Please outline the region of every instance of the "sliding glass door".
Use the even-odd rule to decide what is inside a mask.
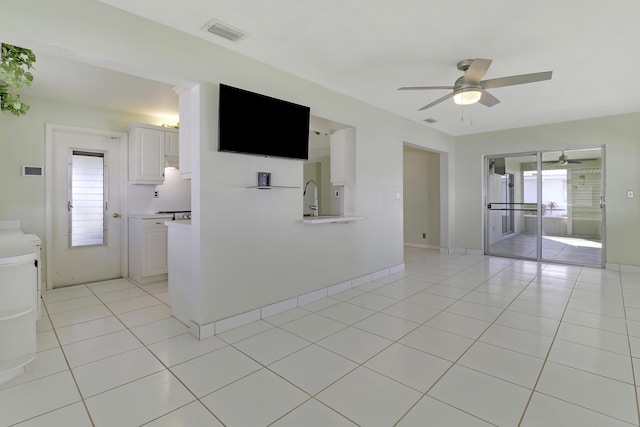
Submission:
[[[536,223],[535,218],[537,206],[537,194],[525,191],[526,182],[522,170],[522,165],[537,165],[537,154],[521,154],[487,158],[487,171],[486,192],[487,208],[485,234],[486,240],[486,252],[493,255],[512,256],[523,258],[536,259]]]
[[[486,157],[486,184],[485,249],[486,254],[584,265],[603,266],[604,195],[603,148],[594,148]],[[510,222],[513,227],[511,231],[503,225]]]
[[[589,265],[602,265],[602,237],[604,208],[602,148],[584,150],[569,150],[542,153],[541,198],[543,203],[542,222],[542,250],[541,259],[546,260]]]

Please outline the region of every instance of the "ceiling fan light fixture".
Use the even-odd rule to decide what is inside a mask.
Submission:
[[[459,105],[470,105],[476,103],[480,100],[482,94],[480,90],[473,88],[468,90],[463,89],[454,94],[453,98],[455,103]]]

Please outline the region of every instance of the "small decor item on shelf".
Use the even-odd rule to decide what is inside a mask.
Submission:
[[[258,186],[259,188],[264,187],[270,187],[271,185],[271,173],[269,172],[258,172]]]
[[[0,46],[0,111],[7,111],[16,116],[25,115],[30,106],[21,101],[20,96],[17,92],[24,86],[30,86],[33,80],[33,76],[30,71],[36,61],[36,56],[31,50],[13,45],[2,43]]]

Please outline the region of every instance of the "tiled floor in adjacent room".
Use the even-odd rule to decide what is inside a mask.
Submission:
[[[192,337],[185,326],[170,316],[166,283],[137,286],[123,279],[49,291],[45,297],[47,313],[38,324],[38,354],[25,375],[0,387],[0,425],[30,426],[248,426],[488,426],[638,426],[637,385],[640,375],[640,274],[467,255],[441,255],[437,251],[407,248],[405,254],[405,271],[201,341]]]

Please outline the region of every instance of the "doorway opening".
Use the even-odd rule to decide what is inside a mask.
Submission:
[[[403,148],[403,223],[404,245],[423,248],[443,248],[441,221],[441,171],[441,153],[430,151],[405,144]]]

